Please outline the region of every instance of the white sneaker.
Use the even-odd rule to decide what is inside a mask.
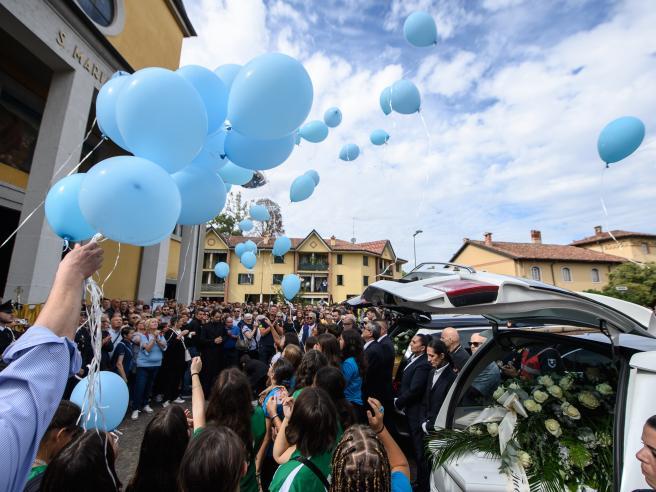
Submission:
[[[167,408],[170,404],[171,403],[167,400],[162,403],[162,407],[165,408]]]
[[[155,396],[155,401],[159,403],[160,401],[161,403],[163,399],[163,395],[159,394]]]
[[[145,405],[142,410],[147,413],[153,413],[153,409],[148,405]]]
[[[186,401],[179,397],[174,400],[173,399],[173,403],[181,404],[185,402]]]
[[[137,420],[139,415],[139,411],[138,410],[134,410],[131,415],[131,419],[133,420]]]

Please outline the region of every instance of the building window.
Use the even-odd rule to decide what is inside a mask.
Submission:
[[[570,268],[566,267],[563,267],[561,271],[562,271],[562,275],[563,281],[567,282],[571,282],[572,281],[572,277]]]
[[[337,275],[336,278],[336,283],[338,286],[342,286],[343,284],[343,275]]]
[[[368,286],[369,284],[369,276],[363,276],[363,284],[364,286]]]
[[[592,268],[591,273],[592,278],[592,282],[596,283],[600,282],[600,277],[599,270],[596,268]]]
[[[340,265],[343,263],[343,258],[342,254],[337,254],[337,258],[336,263]]]
[[[273,274],[272,284],[275,285],[280,285],[282,282],[284,275],[282,274]]]
[[[642,253],[646,255],[648,255],[650,252],[649,244],[647,242],[643,242],[641,245]]]
[[[97,24],[104,27],[108,27],[113,23],[116,13],[114,0],[78,0],[78,3],[82,10]]]
[[[537,281],[541,281],[541,272],[540,267],[534,266],[532,267],[531,268],[531,277],[532,279]]]
[[[401,273],[402,271],[401,266],[402,265],[398,264],[396,266],[396,271],[397,273]]]
[[[242,273],[238,274],[238,284],[243,285],[253,285],[254,281],[254,274],[247,274]]]
[[[368,256],[363,256],[363,266],[368,266],[369,262],[368,261]]]
[[[284,256],[275,256],[274,254],[274,264],[283,264],[285,263],[284,258]]]

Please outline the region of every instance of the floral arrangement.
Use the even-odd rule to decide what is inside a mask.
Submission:
[[[414,336],[416,330],[409,329],[395,336],[394,339],[395,355],[398,356],[403,357],[413,336]]]
[[[474,423],[464,430],[447,429],[436,431],[431,437],[429,448],[432,453],[434,466],[442,465],[468,453],[478,452],[501,460],[500,471],[515,475],[518,468],[527,479],[531,490],[553,492],[566,490],[575,491],[587,486],[600,492],[611,491],[613,482],[612,437],[613,413],[615,404],[614,385],[600,379],[600,373],[593,368],[585,373],[557,373],[541,376],[534,380],[512,379],[497,388],[493,395],[494,400],[500,403],[484,410]]]

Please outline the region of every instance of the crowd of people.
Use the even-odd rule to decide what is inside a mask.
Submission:
[[[93,353],[89,328],[80,312],[81,282],[99,268],[103,254],[95,244],[73,250],[61,264],[49,299],[34,325],[20,337],[14,337],[2,355],[7,367],[0,372],[0,429],[6,446],[0,464],[0,489],[14,491],[207,491],[392,491],[429,490],[430,461],[425,444],[446,395],[466,360],[486,341],[484,334],[473,334],[467,351],[462,347],[458,331],[448,327],[437,337],[417,333],[410,342],[410,357],[395,370],[396,349],[389,335],[390,321],[385,312],[372,308],[357,314],[348,306],[251,304],[198,301],[187,306],[170,301],[154,309],[140,301],[103,300],[101,369],[115,371],[129,386],[131,406],[127,416],[134,419],[160,405],[145,429],[136,470],[123,486],[114,466],[121,447],[116,434],[80,427],[80,408],[66,398],[80,377],[86,376]],[[505,369],[496,365],[479,374],[472,387],[483,396],[495,387]],[[396,426],[400,419],[406,422],[412,442],[402,450]],[[651,467],[652,456],[643,449],[637,456]],[[650,444],[654,427],[652,418],[644,429]],[[0,314],[3,338],[10,319]],[[184,407],[185,399],[191,399],[191,412]],[[410,461],[416,465],[411,482]]]

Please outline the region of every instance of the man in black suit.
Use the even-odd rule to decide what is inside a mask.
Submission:
[[[366,362],[366,368],[362,390],[364,401],[370,397],[375,398],[385,405],[386,401],[391,403],[392,399],[391,377],[388,381],[385,376],[385,352],[383,348],[377,341],[380,336],[380,329],[375,323],[367,322],[363,328],[362,337],[364,341],[364,355]]]
[[[424,444],[424,434],[421,428],[422,420],[422,399],[424,395],[431,366],[427,358],[426,349],[431,337],[423,334],[417,334],[412,339],[410,343],[411,356],[402,371],[399,393],[394,400],[394,407],[405,414],[413,446],[416,462],[422,460]]]
[[[207,398],[209,397],[212,387],[224,364],[223,357],[223,343],[226,338],[225,323],[222,319],[222,314],[219,310],[212,311],[212,321],[203,325],[202,324],[200,336],[197,342],[200,352],[203,364],[200,376],[204,392]]]
[[[460,371],[465,364],[470,359],[470,354],[462,347],[459,333],[455,328],[447,327],[441,332],[441,341],[445,344],[449,351],[452,362],[452,369],[456,372]]]
[[[434,429],[438,414],[452,383],[456,380],[456,375],[452,368],[450,353],[446,345],[440,340],[432,339],[427,346],[427,358],[432,368],[428,374],[427,383],[422,404],[422,419],[421,428],[426,436]],[[427,492],[429,488],[430,465],[425,449],[422,459],[419,463],[419,480],[418,491]]]

